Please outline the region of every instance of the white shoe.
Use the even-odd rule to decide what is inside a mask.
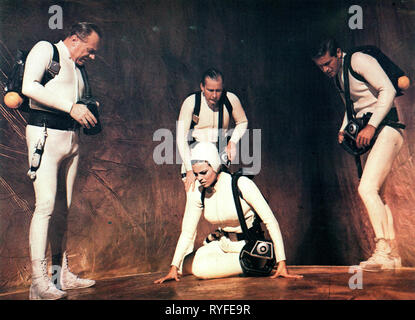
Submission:
[[[394,260],[395,264],[395,269],[403,267],[402,266],[401,257],[400,257],[396,240],[394,238],[393,240],[389,240],[389,242],[391,249],[390,257]]]
[[[96,284],[94,280],[86,279],[82,279],[77,276],[71,272],[70,271],[68,265],[68,260],[66,252],[64,252],[63,256],[62,267],[60,277],[60,282],[62,290],[77,289],[90,287]]]
[[[67,293],[56,288],[51,281],[48,276],[47,271],[47,260],[45,259],[32,260],[32,282],[29,293],[29,300],[55,300],[63,298],[67,296]]]
[[[367,260],[360,263],[360,267],[364,270],[373,272],[385,270],[392,270],[396,268],[398,263],[395,259],[391,257],[390,252],[391,254],[391,249],[389,244],[387,240],[382,238],[380,239],[376,239],[376,247],[375,251],[371,257]]]

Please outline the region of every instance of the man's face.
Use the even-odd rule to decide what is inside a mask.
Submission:
[[[97,51],[99,46],[100,38],[96,32],[92,32],[87,38],[83,40],[79,38],[79,37],[75,35],[71,36],[72,49],[71,53],[71,57],[74,62],[78,65],[82,66],[86,62],[90,60],[94,60]]]
[[[338,48],[335,56],[331,56],[329,52],[328,52],[323,56],[313,60],[323,73],[330,78],[331,78],[335,77],[338,73],[341,67],[342,52],[340,48]]]
[[[210,186],[215,182],[217,178],[217,174],[210,165],[206,162],[199,162],[192,165],[192,168],[196,178],[204,188],[208,188]]]
[[[210,108],[214,108],[217,104],[221,97],[223,90],[223,82],[222,77],[218,77],[217,79],[212,79],[206,76],[205,80],[205,84],[204,86],[201,82],[200,87],[206,99],[207,103]]]

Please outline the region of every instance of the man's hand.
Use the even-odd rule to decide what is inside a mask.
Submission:
[[[186,194],[190,189],[192,186],[192,191],[194,191],[196,177],[193,172],[192,170],[188,170],[190,171],[186,171],[186,177],[183,182],[184,182],[185,190]]]
[[[372,139],[376,131],[376,128],[373,126],[368,124],[367,126],[360,131],[356,139],[356,146],[359,148],[366,147],[364,146],[369,146]]]
[[[228,160],[232,162],[235,158],[236,154],[236,144],[234,142],[230,141],[229,140],[227,147],[226,146],[226,151],[228,159]]]
[[[78,122],[83,127],[85,127],[89,129],[92,125],[93,128],[96,124],[97,120],[94,115],[90,112],[86,105],[82,104],[73,104],[72,108],[70,112],[70,116]]]
[[[338,134],[338,142],[339,144],[343,143],[344,139],[345,139],[344,136],[345,135],[344,131],[340,131]]]

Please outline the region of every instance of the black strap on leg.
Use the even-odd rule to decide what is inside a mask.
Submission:
[[[360,179],[361,177],[363,172],[361,160],[360,156],[355,156],[355,160],[357,171],[358,177],[360,181]]]

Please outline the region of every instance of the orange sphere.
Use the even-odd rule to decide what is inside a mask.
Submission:
[[[15,109],[19,107],[22,104],[23,100],[23,99],[18,93],[14,92],[9,92],[5,95],[4,99],[4,103],[5,103],[7,107]]]
[[[404,90],[408,89],[410,85],[410,81],[408,77],[406,76],[402,76],[398,78],[398,87],[403,90]]]

